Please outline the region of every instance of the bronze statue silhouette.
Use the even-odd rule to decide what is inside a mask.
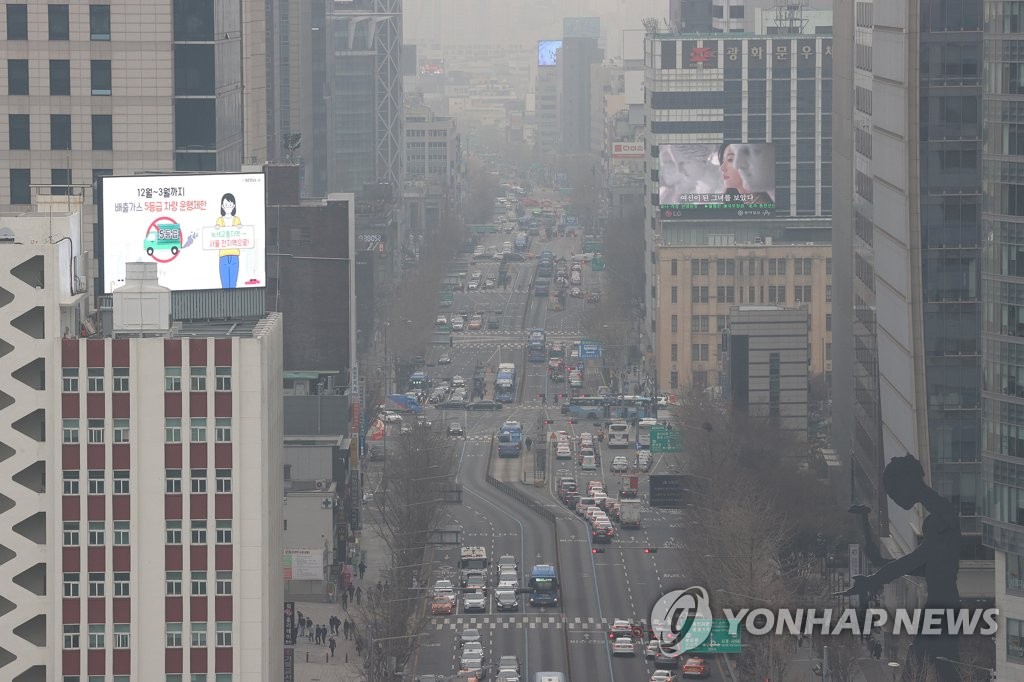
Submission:
[[[868,524],[869,507],[854,505],[849,511],[859,516],[864,537],[866,553],[873,565],[880,567],[872,575],[854,575],[852,586],[841,594],[845,596],[860,595],[863,604],[869,595],[878,592],[887,584],[905,575],[924,577],[927,589],[925,608],[956,609],[961,607],[957,583],[961,537],[958,513],[953,504],[925,483],[923,469],[919,461],[909,453],[902,457],[892,459],[883,471],[883,485],[887,494],[899,507],[908,510],[920,503],[929,514],[923,524],[923,539],[914,550],[895,560],[884,560]],[[917,634],[909,651],[904,674],[906,679],[910,671],[931,666],[942,682],[954,682],[960,679],[958,672],[950,661],[959,661],[959,644],[957,636],[945,633],[934,635]]]

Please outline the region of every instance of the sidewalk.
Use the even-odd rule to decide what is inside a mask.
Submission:
[[[314,644],[309,638],[298,635],[295,648],[295,682],[355,682],[363,679],[363,658],[357,654],[354,639],[345,640],[343,629],[339,629],[339,634],[334,636],[337,646],[334,657],[330,659],[330,651],[327,646]],[[388,561],[387,548],[372,525],[367,524],[362,532],[358,547],[366,553],[366,569],[363,579],[356,579],[355,585],[362,588],[364,599],[375,588],[382,570]],[[349,604],[348,612],[344,610],[339,599],[339,603],[309,602],[295,602],[295,608],[316,625],[327,625],[333,614],[342,620],[354,620],[359,607],[354,602]]]

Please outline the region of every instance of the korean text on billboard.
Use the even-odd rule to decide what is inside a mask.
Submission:
[[[260,173],[235,173],[231,174],[111,177],[103,178],[103,249],[102,253],[104,292],[109,293],[124,284],[126,264],[130,262],[156,262],[159,284],[172,290],[196,290],[262,287],[266,286],[265,243],[265,201],[264,176]]]
[[[721,144],[700,144],[660,145],[659,150],[660,209],[663,218],[699,218],[772,217],[775,212],[775,156],[773,143],[727,143]]]

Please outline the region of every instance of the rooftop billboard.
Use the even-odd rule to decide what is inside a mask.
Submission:
[[[264,175],[260,173],[222,173],[157,176],[102,177],[102,205],[103,237],[102,254],[104,293],[110,293],[123,284],[127,262],[156,262],[159,284],[176,291],[262,287],[266,286],[265,194]]]
[[[663,218],[701,218],[772,217],[775,212],[775,153],[773,143],[727,143],[723,144],[687,144],[659,146],[660,211]]]
[[[538,42],[538,66],[553,66],[557,65],[558,52],[562,49],[562,40],[542,40]]]

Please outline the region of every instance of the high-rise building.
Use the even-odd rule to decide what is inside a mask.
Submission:
[[[981,542],[981,390],[981,155],[982,33],[980,3],[965,3],[952,13],[938,0],[913,1],[837,3],[835,70],[842,82],[835,106],[843,105],[842,172],[843,182],[834,185],[836,242],[837,286],[844,289],[834,308],[834,318],[845,318],[836,335],[853,341],[836,355],[849,358],[834,414],[853,418],[836,432],[848,441],[834,443],[838,452],[850,452],[855,497],[879,512],[878,532],[889,555],[898,557],[918,546],[919,511],[905,511],[887,499],[880,477],[886,461],[909,452],[921,460],[929,484],[959,509],[963,534],[960,597],[992,597],[990,552]],[[916,602],[924,588],[905,581],[887,589],[891,606]],[[991,434],[989,446],[999,449],[998,433]]]
[[[9,370],[0,380],[5,407],[0,425],[0,449],[12,474],[4,478],[2,598],[8,609],[0,651],[0,677],[23,680],[87,678],[165,679],[173,675],[225,680],[274,679],[283,671],[282,648],[265,644],[284,641],[279,613],[282,605],[281,556],[282,326],[280,316],[170,325],[170,291],[157,285],[155,264],[128,264],[126,284],[113,295],[113,326],[97,337],[86,319],[84,294],[76,294],[67,264],[81,246],[76,213],[19,216],[7,220],[0,243],[0,343]]]
[[[983,373],[981,448],[984,492],[987,502],[982,525],[983,543],[995,550],[995,600],[1000,612],[1000,634],[995,638],[998,679],[1024,680],[1024,519],[1020,475],[1024,470],[1024,412],[1020,404],[1024,394],[1024,362],[1019,341],[1024,334],[1024,311],[1020,304],[1024,291],[1024,207],[1015,202],[1021,186],[1016,179],[1024,170],[1024,139],[1017,135],[1022,128],[1013,117],[1024,109],[1024,90],[1012,75],[1021,67],[1006,55],[1019,42],[1021,28],[1019,8],[1009,3],[985,1],[984,128],[982,230],[982,290],[985,303],[982,326]]]
[[[561,81],[560,122],[560,148],[564,154],[585,154],[591,152],[592,108],[592,66],[602,62],[602,52],[598,44],[600,36],[600,19],[596,17],[566,17],[564,21],[562,45],[558,58]]]

